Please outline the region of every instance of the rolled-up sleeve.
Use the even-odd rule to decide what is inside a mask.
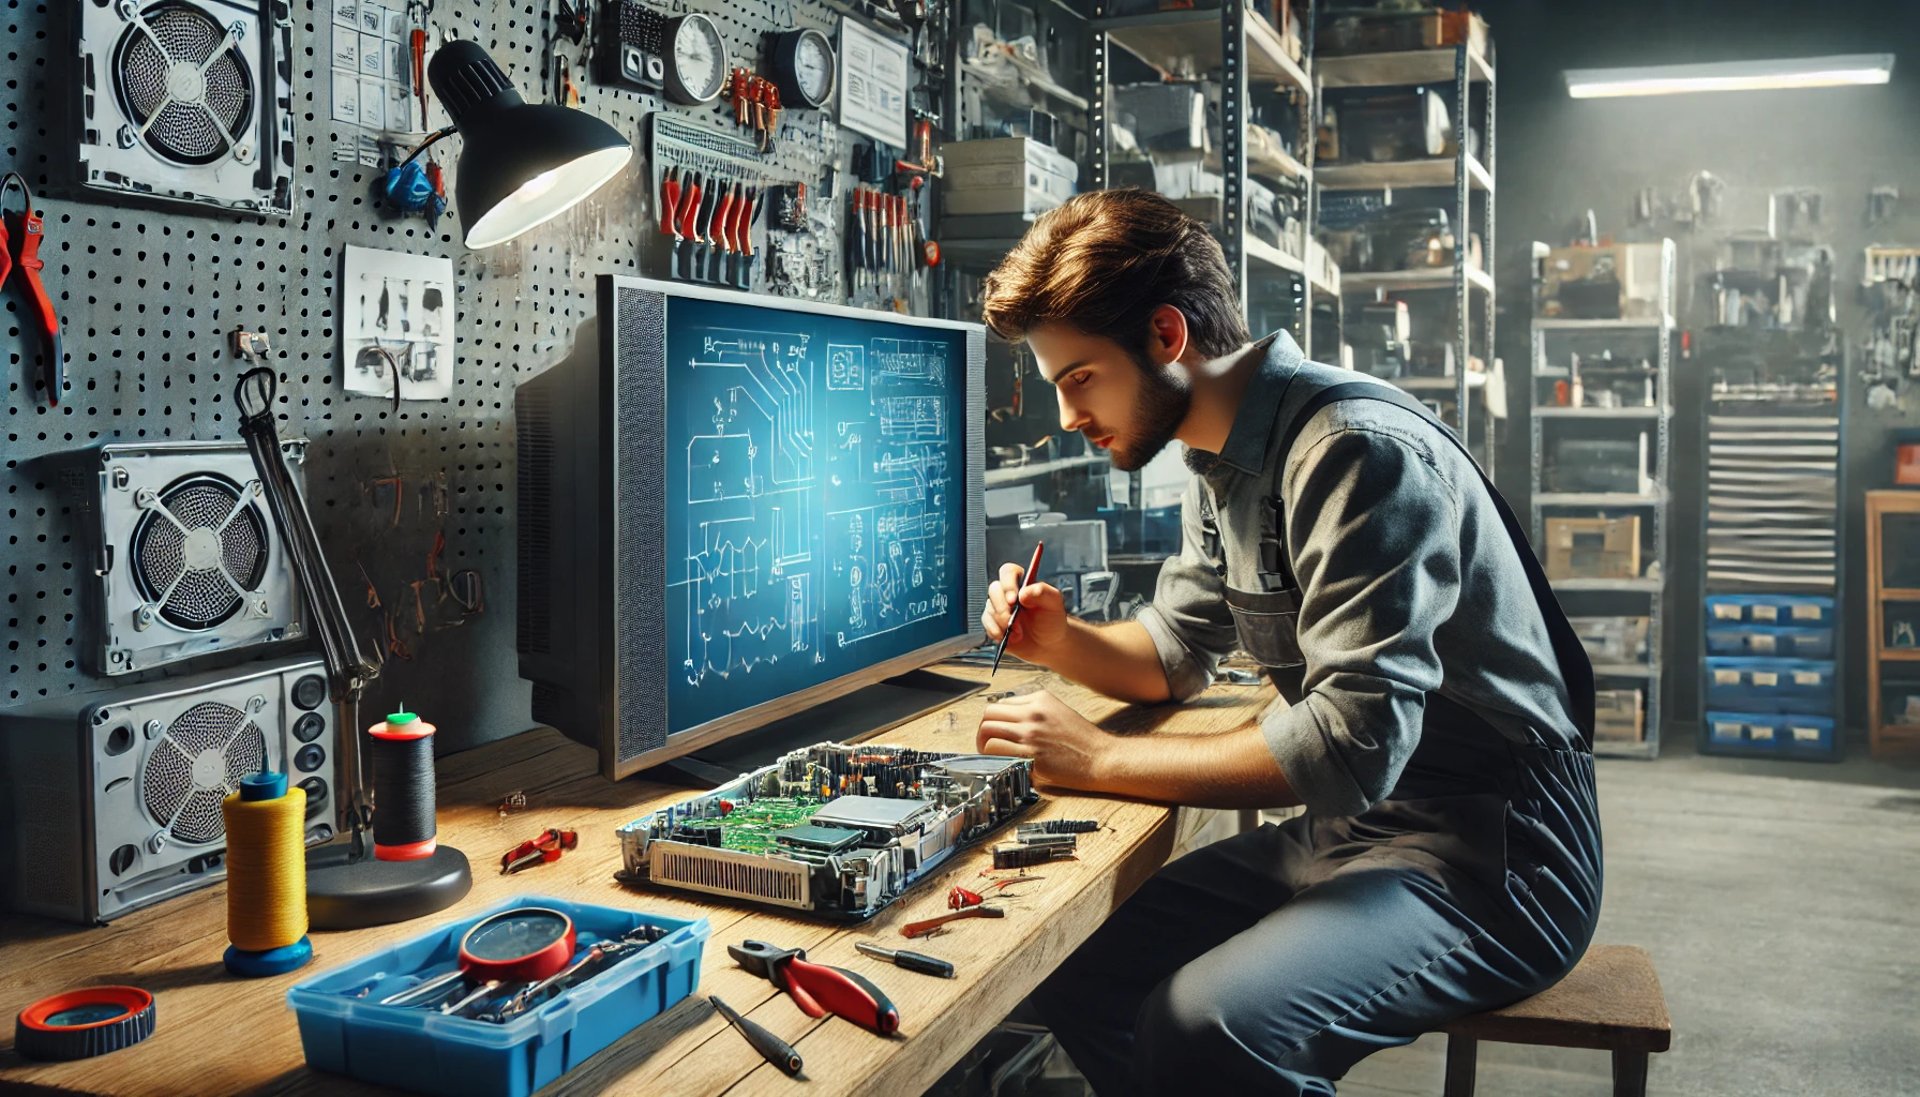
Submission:
[[[1212,683],[1219,661],[1237,647],[1237,635],[1224,593],[1224,584],[1207,555],[1201,519],[1202,480],[1197,476],[1191,478],[1181,503],[1182,543],[1180,552],[1162,564],[1153,601],[1135,617],[1147,630],[1155,645],[1172,699],[1185,700],[1199,693]]]
[[[1302,802],[1315,813],[1337,817],[1360,813],[1387,797],[1419,740],[1427,692],[1439,688],[1444,672],[1434,645],[1435,631],[1454,613],[1461,582],[1460,517],[1454,489],[1414,445],[1389,433],[1351,427],[1328,435],[1303,452],[1284,495],[1288,542],[1301,594],[1298,640],[1305,664],[1302,702],[1268,716],[1261,726],[1267,743]]]

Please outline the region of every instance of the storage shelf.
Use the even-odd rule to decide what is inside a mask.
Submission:
[[[1289,254],[1260,238],[1249,235],[1244,240],[1247,257],[1281,270],[1305,277],[1305,262],[1300,258]]]
[[[1533,410],[1534,416],[1542,418],[1633,419],[1652,419],[1661,417],[1667,410],[1655,406],[1610,408],[1589,407],[1536,406]]]
[[[1593,672],[1598,676],[1621,677],[1636,677],[1649,678],[1653,677],[1653,669],[1644,663],[1597,663],[1592,665]]]
[[[1897,661],[1920,662],[1920,649],[1908,648],[1883,648],[1880,653],[1880,658],[1884,660]]]
[[[1451,266],[1428,269],[1381,272],[1342,272],[1342,290],[1347,293],[1382,291],[1430,290],[1451,289],[1455,285],[1454,272]],[[1471,287],[1491,293],[1494,288],[1493,277],[1483,270],[1469,269],[1466,273],[1466,280]]]
[[[1435,49],[1318,57],[1314,61],[1323,87],[1327,89],[1385,87],[1451,83],[1455,78],[1456,55],[1459,47],[1451,46]],[[1470,82],[1492,82],[1495,75],[1483,56],[1468,50],[1468,78]]]
[[[1604,757],[1637,758],[1650,760],[1656,756],[1657,742],[1651,741],[1634,742],[1596,741],[1593,745],[1593,755]]]
[[[1333,164],[1315,166],[1315,179],[1322,190],[1371,190],[1393,188],[1452,187],[1455,183],[1455,157],[1441,157],[1430,159],[1343,165]],[[1494,189],[1493,179],[1478,159],[1467,157],[1466,162],[1470,185],[1473,189],[1489,193]]]
[[[1111,42],[1158,69],[1171,70],[1176,59],[1190,57],[1198,73],[1217,71],[1222,63],[1221,13],[1215,9],[1160,12],[1093,20],[1090,29],[1107,34]],[[1306,70],[1289,56],[1278,30],[1250,9],[1246,17],[1246,67],[1250,79],[1292,85],[1311,95],[1314,85]]]
[[[1672,315],[1661,318],[1643,319],[1538,319],[1532,322],[1535,330],[1562,332],[1639,330],[1655,332],[1665,329],[1674,329],[1676,324]]]
[[[1920,601],[1920,589],[1910,588],[1882,588],[1880,595],[1880,601]]]
[[[1110,462],[1105,455],[1090,455],[1062,458],[1015,467],[988,469],[983,474],[984,486],[1001,486],[1018,483],[1067,470],[1095,465],[1105,465]]]
[[[1534,504],[1542,506],[1592,506],[1609,507],[1658,506],[1665,502],[1664,496],[1655,494],[1591,492],[1538,492],[1533,495]]]
[[[1388,381],[1408,392],[1432,392],[1453,393],[1458,387],[1458,377],[1402,377]],[[1487,374],[1482,371],[1470,371],[1465,376],[1467,389],[1471,391],[1483,389],[1487,383]]]
[[[1626,579],[1582,578],[1548,580],[1555,590],[1574,592],[1629,592],[1658,593],[1663,587],[1662,578],[1642,578]]]

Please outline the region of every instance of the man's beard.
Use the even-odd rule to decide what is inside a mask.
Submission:
[[[1125,435],[1099,428],[1083,432],[1091,439],[1113,434],[1113,441],[1109,448],[1111,464],[1121,471],[1136,471],[1151,462],[1172,440],[1190,410],[1191,396],[1189,388],[1170,380],[1149,362],[1136,358],[1143,380],[1131,417],[1131,433]]]

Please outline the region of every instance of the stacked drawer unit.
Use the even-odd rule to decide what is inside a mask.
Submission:
[[[1706,746],[1716,752],[1773,754],[1828,759],[1837,757],[1836,715],[1838,710],[1835,654],[1834,599],[1824,596],[1762,593],[1713,595],[1706,598]]]

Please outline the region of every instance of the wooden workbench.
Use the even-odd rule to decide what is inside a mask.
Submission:
[[[627,889],[612,879],[620,863],[615,827],[689,792],[636,779],[614,784],[597,775],[594,754],[546,728],[440,759],[440,840],[466,852],[474,868],[474,890],[450,910],[412,923],[312,935],[316,960],[301,972],[245,981],[224,972],[225,888],[222,883],[92,929],[27,917],[0,919],[0,1089],[125,1094],[372,1093],[376,1088],[306,1068],[286,990],[299,981],[517,894],[537,894],[712,920],[698,994],[634,1031],[548,1090],[666,1095],[852,1094],[900,1097],[921,1093],[985,1034],[1172,853],[1194,820],[1164,807],[1048,792],[1026,818],[1098,818],[1106,829],[1081,837],[1079,860],[1047,865],[1043,880],[1007,901],[1005,921],[961,921],[930,941],[906,942],[896,927],[944,911],[947,887],[971,881],[990,860],[985,845],[967,851],[869,923],[846,929],[720,900],[697,901],[684,892]],[[12,1051],[13,1019],[28,1002],[64,989],[107,983],[137,984],[157,998],[157,1032],[141,1045],[92,1060],[42,1065]],[[807,950],[810,959],[863,972],[889,993],[903,1016],[899,1035],[885,1040],[839,1019],[811,1020],[767,982],[736,968],[724,948],[751,937]],[[1202,735],[1243,726],[1274,696],[1269,688],[1218,686],[1182,707],[1128,708],[1034,671],[1002,669],[996,690],[1039,681],[1112,731]],[[983,694],[880,735],[878,741],[949,752],[971,752]],[[805,1058],[805,1090],[768,1065],[719,1019],[703,998],[710,992],[792,1042]],[[495,869],[500,852],[548,825],[578,829],[581,845],[561,861],[506,878]],[[903,971],[854,950],[858,939],[925,950],[957,964],[957,978],[946,981]],[[524,790],[529,808],[503,821],[495,806],[513,790]]]

